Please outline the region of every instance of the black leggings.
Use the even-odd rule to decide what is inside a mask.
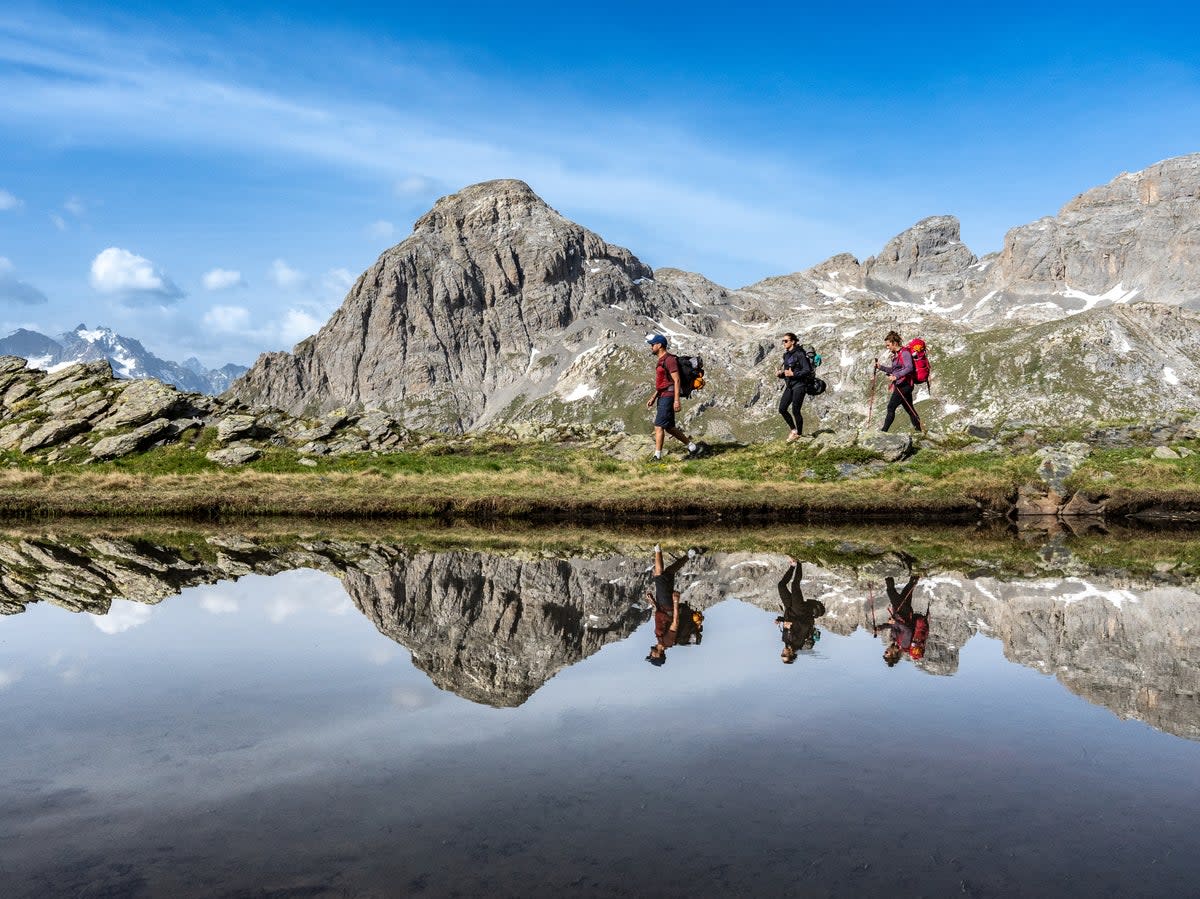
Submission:
[[[916,384],[909,383],[907,384],[895,384],[890,396],[885,419],[882,428],[883,432],[887,432],[893,423],[897,409],[903,407],[908,414],[914,431],[921,431],[921,425],[920,420],[915,411],[913,403],[913,392]]]
[[[802,404],[806,395],[806,385],[802,382],[786,383],[779,402],[778,410],[791,429],[799,433],[803,431],[803,417],[801,413]]]

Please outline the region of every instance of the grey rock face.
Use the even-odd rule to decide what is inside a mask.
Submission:
[[[257,429],[255,417],[251,415],[243,415],[235,414],[223,418],[217,426],[217,439],[222,442],[254,436]]]
[[[62,421],[50,421],[38,428],[30,435],[21,440],[20,445],[21,452],[26,454],[45,447],[56,445],[87,430],[87,422],[81,419],[70,419]]]
[[[878,256],[869,259],[862,265],[864,286],[882,295],[912,301],[924,302],[926,295],[935,300],[938,296],[960,296],[966,285],[964,279],[977,259],[961,240],[959,220],[952,216],[934,216],[923,220],[888,242]]]
[[[92,458],[102,460],[121,457],[136,451],[171,431],[172,423],[164,418],[158,418],[127,433],[103,438],[94,443],[89,451]]]
[[[885,461],[890,462],[899,461],[912,453],[912,437],[906,434],[875,433],[868,435],[861,440],[862,446],[880,453]]]
[[[341,307],[319,333],[298,345],[293,354],[265,354],[230,391],[231,396],[284,409],[294,414],[321,412],[343,405],[406,411],[405,420],[417,424],[449,421],[458,428],[474,425],[509,399],[503,390],[525,371],[543,334],[560,334],[576,322],[616,305],[634,312],[656,312],[645,300],[636,281],[653,277],[651,270],[629,253],[562,217],[519,181],[497,181],[474,186],[443,199],[415,225],[413,237],[386,253],[360,277]]]
[[[233,466],[245,464],[258,458],[262,455],[262,449],[246,444],[236,443],[221,449],[208,452],[206,458],[223,466]]]
[[[96,430],[101,431],[143,424],[157,418],[169,418],[186,405],[186,396],[155,380],[131,381],[122,391],[111,412],[95,424]]]

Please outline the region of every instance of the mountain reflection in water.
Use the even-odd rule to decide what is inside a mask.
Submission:
[[[874,543],[870,533],[716,534],[691,557],[682,539],[607,534],[592,543],[521,537],[487,550],[437,534],[403,539],[256,537],[190,531],[153,536],[13,534],[0,540],[0,709],[0,891],[5,897],[116,896],[666,895],[859,894],[968,895],[1184,895],[1194,892],[1200,776],[1196,649],[1200,609],[1192,545],[1178,543],[1180,559],[1092,566],[1083,559],[1115,559],[1111,544],[946,532]],[[654,541],[661,538],[674,584],[653,582]],[[663,664],[647,664],[650,645],[663,646]]]
[[[151,605],[192,586],[298,569],[314,569],[339,577],[355,607],[385,636],[411,651],[412,662],[440,688],[479,703],[500,707],[520,706],[560,670],[580,662],[613,641],[626,639],[650,617],[651,553],[562,558],[531,552],[428,551],[397,544],[319,540],[279,540],[220,535],[171,543],[113,537],[23,537],[0,540],[0,612],[14,614],[36,601],[103,616],[117,597]],[[907,648],[902,661],[934,676],[956,673],[960,650],[975,633],[1001,641],[1007,659],[1054,676],[1076,694],[1125,718],[1136,718],[1169,733],[1200,741],[1200,670],[1195,662],[1200,636],[1200,598],[1194,578],[1144,580],[1084,571],[1068,576],[1018,578],[943,571],[902,551],[877,551],[865,561],[797,560],[766,551],[706,552],[686,561],[676,578],[689,616],[732,598],[772,613],[782,629],[785,657],[810,648],[823,631],[843,635],[884,630],[889,604],[887,580],[921,572],[910,597],[916,610],[930,614],[919,656]],[[785,620],[805,618],[788,603],[811,604],[807,622],[795,625],[795,641]]]

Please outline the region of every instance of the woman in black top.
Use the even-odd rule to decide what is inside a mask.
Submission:
[[[802,404],[813,375],[813,367],[806,353],[799,343],[796,334],[789,332],[783,336],[782,341],[784,352],[782,364],[775,375],[784,380],[784,387],[778,408],[780,413],[791,429],[787,439],[790,442],[800,438],[803,429]]]

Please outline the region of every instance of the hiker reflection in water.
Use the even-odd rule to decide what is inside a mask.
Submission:
[[[802,564],[790,556],[790,565],[778,585],[783,614],[774,619],[780,630],[783,646],[780,657],[783,664],[793,664],[799,651],[812,649],[820,638],[820,632],[815,625],[816,620],[825,614],[825,608],[821,601],[804,599],[801,586],[802,576]]]
[[[889,603],[889,617],[887,623],[874,625],[875,632],[890,627],[891,639],[883,654],[883,658],[889,667],[894,667],[905,654],[918,661],[923,657],[928,633],[928,608],[925,614],[915,612],[913,606],[913,593],[919,579],[918,575],[912,575],[903,589],[897,592],[894,578],[888,576],[885,581]]]
[[[647,598],[653,603],[656,643],[652,646],[646,659],[653,665],[660,666],[666,662],[666,649],[676,644],[680,619],[681,594],[675,587],[675,576],[689,559],[689,555],[682,555],[665,567],[661,547],[657,544],[654,549],[653,590],[647,593]]]

